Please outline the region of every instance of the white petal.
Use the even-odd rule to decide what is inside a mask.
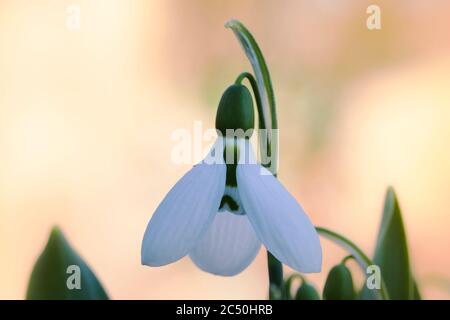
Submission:
[[[189,254],[194,263],[201,269],[207,272],[223,276],[233,276],[243,271],[255,258],[260,248],[260,242],[253,229],[246,215],[238,215],[228,212],[218,212],[214,220],[205,235]]]
[[[251,164],[239,164],[237,170],[237,176],[238,188],[243,205],[249,219],[252,224],[257,235],[269,251],[279,260],[283,263],[300,272],[321,272],[322,256],[320,241],[317,232],[302,208],[294,198],[274,176],[264,168],[259,165]]]
[[[172,188],[158,207],[152,217],[145,232],[141,250],[141,258],[142,264],[153,266],[161,266],[176,261],[186,255],[207,230],[218,210],[225,186],[226,164],[207,164],[203,162],[194,167],[178,181],[176,185]]]

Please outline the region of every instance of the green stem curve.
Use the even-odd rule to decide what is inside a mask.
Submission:
[[[358,263],[362,270],[365,275],[367,267],[374,264],[368,256],[357,246],[351,241],[337,233],[322,227],[316,227],[316,231],[321,235],[326,238],[332,241],[346,250],[351,253],[354,258]],[[381,279],[381,289],[376,293],[379,293],[379,299],[384,300],[389,300],[389,296],[383,279]]]
[[[256,103],[258,115],[258,125],[260,129],[261,129],[265,128],[264,117],[263,108],[260,94],[256,80],[252,74],[248,72],[244,72],[239,75],[235,81],[235,84],[241,84],[244,79],[246,79],[249,81],[253,91]]]

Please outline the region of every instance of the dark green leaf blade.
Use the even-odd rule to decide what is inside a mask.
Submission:
[[[390,299],[413,299],[414,291],[405,230],[401,212],[397,197],[393,188],[389,187],[387,191],[386,196],[382,220],[378,235],[376,248],[373,262],[380,267],[381,273],[387,288]],[[369,299],[373,298],[373,291],[364,287],[362,294],[362,299]]]
[[[76,252],[71,247],[60,230],[55,227],[52,230],[45,248],[35,264],[29,281],[26,299],[33,300],[102,300],[109,298],[99,281],[91,270]],[[73,271],[70,271],[69,266],[75,266],[79,267],[80,281],[81,286],[80,289],[75,288],[69,289],[67,282]]]

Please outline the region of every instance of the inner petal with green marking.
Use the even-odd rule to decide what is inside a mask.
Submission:
[[[237,187],[234,187],[226,186],[225,191],[220,204],[219,211],[220,212],[226,211],[230,212],[234,214],[242,215],[245,214],[245,213],[242,206]]]

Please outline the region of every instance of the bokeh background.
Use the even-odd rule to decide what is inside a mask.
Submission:
[[[240,298],[263,299],[267,296],[266,256],[262,249],[254,263],[240,275],[228,279],[200,272],[188,258],[166,267],[152,268],[140,266],[140,248],[142,236],[151,214],[169,189],[190,166],[170,162],[172,146],[171,133],[178,128],[192,129],[195,120],[202,121],[205,128],[213,127],[216,107],[223,91],[241,71],[250,71],[250,66],[233,34],[222,26],[230,18],[238,18],[253,32],[265,55],[272,77],[279,111],[280,137],[280,178],[309,214],[314,223],[341,232],[372,254],[380,221],[386,187],[392,184],[396,188],[404,215],[414,271],[425,298],[449,298],[450,258],[449,252],[450,236],[450,54],[450,2],[418,0],[377,1],[355,0],[286,1],[64,0],[0,0],[0,298],[24,298],[28,279],[34,262],[45,245],[51,226],[59,225],[75,248],[95,271],[113,299],[192,298]],[[330,267],[341,259],[345,252],[323,239],[324,255],[323,272],[309,277],[320,289]],[[368,4],[380,5],[382,29],[369,31],[366,26]],[[80,7],[80,29],[72,30],[66,26],[70,4]]]

